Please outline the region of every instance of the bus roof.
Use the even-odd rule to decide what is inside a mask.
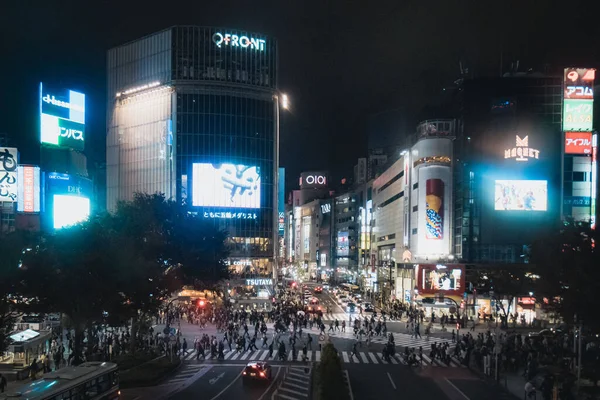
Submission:
[[[108,362],[87,362],[74,367],[66,367],[56,371],[48,373],[41,378],[26,384],[12,392],[0,395],[0,399],[24,399],[31,400],[42,399],[50,395],[61,393],[64,388],[72,385],[76,385],[92,377],[106,373],[117,369],[117,364]]]

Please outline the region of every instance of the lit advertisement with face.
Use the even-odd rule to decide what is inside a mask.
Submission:
[[[457,264],[427,264],[425,265],[419,265],[418,287],[420,292],[430,294],[436,293],[455,294],[462,294],[464,291],[464,266]]]
[[[500,211],[547,211],[547,200],[548,196],[547,181],[543,180],[495,180],[495,196],[494,200],[495,206],[495,210]]]
[[[202,207],[247,208],[260,208],[260,198],[261,189],[260,168],[255,166],[247,166],[235,164],[226,164],[194,163],[192,171],[192,205]]]

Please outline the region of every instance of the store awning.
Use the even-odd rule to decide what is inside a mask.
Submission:
[[[33,339],[39,336],[41,334],[40,333],[31,329],[26,329],[28,330],[21,331],[10,335],[10,339],[14,341],[15,342],[25,342],[29,340]]]

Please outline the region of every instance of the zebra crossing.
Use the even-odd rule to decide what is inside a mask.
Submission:
[[[204,361],[201,357],[197,362],[195,353],[189,353],[183,356],[186,365],[196,366],[196,372],[205,364],[222,363],[246,363],[251,361],[290,362],[321,362],[321,351],[308,349],[306,359],[304,361],[302,352],[297,352],[295,360],[291,351],[287,352],[285,361],[280,359],[277,350],[274,350],[272,356],[269,358],[269,351],[260,349],[256,351],[252,350],[244,352],[228,351],[225,353],[223,361],[207,357]],[[340,356],[342,363],[352,364],[384,364],[407,365],[401,354],[397,354],[391,357],[389,361],[384,358],[381,352],[366,351],[364,352],[359,351],[356,355],[352,355],[351,352],[341,351]],[[458,368],[466,368],[459,360],[453,357],[448,364],[436,359],[431,359],[425,352],[423,355],[423,366]],[[181,379],[187,379],[184,374]],[[193,369],[190,368],[190,374]]]
[[[450,340],[436,337],[426,337],[416,338],[408,334],[404,333],[393,332],[394,340],[396,346],[414,348],[422,347],[425,349],[429,349],[434,342],[436,345],[451,341]],[[327,329],[324,331],[332,338],[351,339],[356,341],[356,337],[353,333],[353,330],[346,328],[346,332],[342,332],[340,327],[340,331],[335,331],[331,332]],[[388,337],[381,335],[383,336],[371,336],[371,343],[386,344],[388,341]],[[361,341],[366,342],[366,336],[362,334]],[[454,344],[450,342],[450,349],[454,348]]]

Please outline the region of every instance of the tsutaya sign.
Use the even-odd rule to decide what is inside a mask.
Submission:
[[[520,162],[527,161],[530,159],[539,159],[539,155],[540,151],[536,149],[529,147],[528,140],[528,135],[522,138],[516,135],[516,146],[510,149],[506,149],[504,153],[504,158],[507,159],[514,158],[515,160]]]
[[[264,286],[273,285],[273,280],[269,278],[265,279],[246,279],[246,286]]]
[[[233,34],[216,32],[214,33],[212,38],[217,47],[221,48],[222,45],[226,46],[248,48],[260,51],[264,51],[265,47],[266,41],[263,39],[254,38],[243,35],[237,35]]]

